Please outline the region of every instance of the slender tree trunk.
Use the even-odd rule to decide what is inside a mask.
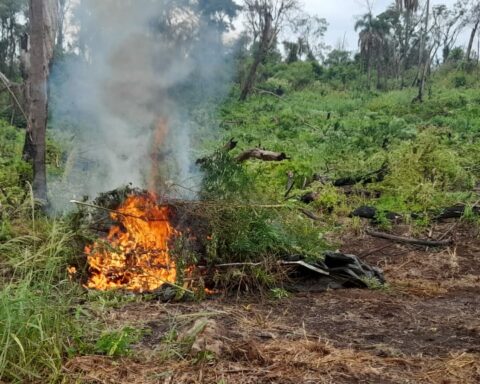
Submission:
[[[404,38],[405,38],[403,46],[403,55],[401,63],[401,88],[405,88],[405,75],[407,70],[408,64],[409,43],[410,39],[410,29],[411,15],[409,10],[406,10],[405,19],[405,34]]]
[[[471,33],[467,50],[466,55],[467,62],[468,60],[469,62],[471,58],[471,54],[475,37],[479,26],[480,24],[480,18],[475,24],[473,28]]]
[[[255,55],[254,61],[250,69],[247,77],[243,86],[242,91],[240,96],[240,100],[244,101],[250,93],[253,88],[258,67],[265,58],[268,52],[269,47],[271,42],[272,26],[272,17],[269,12],[265,12],[265,21],[260,43],[260,45]]]
[[[67,9],[66,10],[67,4],[67,0],[59,0],[58,7],[58,13],[57,18],[58,16],[57,25],[57,33],[56,50],[57,50],[56,54],[62,54],[63,52],[65,36],[65,30],[64,32],[65,24],[65,20]]]
[[[419,89],[417,99],[419,102],[423,102],[423,98],[424,94],[426,78],[429,66],[430,66],[431,60],[430,56],[431,52],[428,53],[428,57],[425,58],[427,34],[429,24],[430,10],[430,0],[427,0],[427,7],[425,21],[424,30],[422,34],[420,51],[419,60],[419,77],[420,75],[419,84]],[[423,62],[423,67],[421,66]]]
[[[15,73],[14,62],[16,49],[15,34],[14,36],[15,17],[13,14],[10,18],[10,27],[9,25],[10,33],[9,40],[10,48],[9,69],[10,74],[10,78],[14,78],[13,77]]]
[[[33,189],[35,197],[46,204],[47,198],[46,161],[46,132],[48,109],[47,84],[49,72],[49,67],[53,54],[55,27],[56,4],[55,0],[30,0],[30,61],[28,69],[27,92],[29,108],[28,121],[24,151],[24,157],[30,158],[33,164]]]

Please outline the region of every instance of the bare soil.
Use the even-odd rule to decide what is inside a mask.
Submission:
[[[276,300],[254,297],[237,299],[227,298],[210,299],[199,303],[165,304],[154,302],[132,303],[106,313],[105,318],[113,327],[127,325],[144,328],[148,331],[131,356],[119,359],[97,356],[83,356],[66,362],[65,371],[75,383],[354,383],[426,383],[459,384],[480,383],[480,241],[475,230],[466,226],[454,226],[452,222],[440,225],[431,232],[432,238],[438,238],[451,229],[457,245],[451,248],[431,249],[397,244],[363,235],[343,234],[341,251],[358,255],[364,260],[383,269],[389,284],[387,288],[375,290],[340,290],[312,293],[299,293],[285,299]],[[221,353],[187,357],[180,353],[182,345],[172,340],[200,318],[214,319],[217,328],[209,334],[206,329],[202,340],[205,350],[221,341]],[[397,227],[394,233],[409,236],[408,227]]]

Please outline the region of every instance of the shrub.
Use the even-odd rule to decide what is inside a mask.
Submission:
[[[465,75],[463,74],[457,74],[453,79],[453,84],[455,88],[465,87],[467,84],[467,79]]]
[[[54,382],[60,377],[63,358],[73,345],[74,335],[79,334],[76,321],[71,313],[72,304],[79,294],[77,285],[72,284],[66,277],[66,268],[73,252],[72,244],[73,234],[64,228],[64,224],[57,222],[49,223],[44,220],[37,220],[31,235],[16,237],[0,245],[3,267],[12,270],[11,278],[1,284],[0,299],[0,380],[15,382]]]
[[[109,356],[125,356],[130,354],[132,345],[137,342],[138,342],[141,335],[141,331],[130,327],[126,327],[120,330],[109,331],[104,332],[95,344],[95,352],[101,354]]]
[[[459,161],[457,152],[443,143],[437,129],[429,128],[422,132],[416,140],[403,143],[389,155],[389,161],[390,173],[382,184],[384,190],[398,199],[406,202],[415,209],[424,210],[430,207],[443,206],[456,197],[451,196],[447,193],[470,189],[473,183],[473,176],[464,169]]]

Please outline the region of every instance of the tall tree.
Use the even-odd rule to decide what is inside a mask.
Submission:
[[[21,37],[25,30],[25,24],[22,17],[26,9],[27,0],[2,0],[0,3],[0,71],[9,77],[14,82],[18,76],[18,59],[17,54]]]
[[[57,29],[56,44],[55,48],[56,50],[56,54],[62,54],[64,50],[65,36],[66,19],[70,4],[70,0],[57,0],[58,2],[56,19],[57,21]]]
[[[214,27],[221,32],[225,32],[234,28],[233,21],[241,9],[241,7],[232,0],[198,0],[198,8],[207,21],[209,25]]]
[[[451,9],[444,5],[438,5],[433,7],[433,13],[438,25],[438,30],[441,36],[442,43],[442,61],[445,62],[448,60],[451,51],[456,42],[458,37],[465,27],[467,22],[467,10],[468,0],[458,0]]]
[[[382,19],[376,18],[369,12],[362,17],[355,25],[355,30],[360,30],[359,35],[359,40],[360,54],[366,70],[368,78],[368,84],[370,87],[371,77],[371,71],[374,66],[377,68],[377,75],[378,80],[377,85],[380,85],[380,74],[382,70],[384,54],[386,47],[390,26]]]
[[[264,61],[277,38],[280,32],[285,26],[285,20],[287,16],[298,10],[299,4],[297,0],[244,0],[244,10],[246,14],[246,20],[248,29],[252,35],[254,44],[252,45],[256,49],[254,53],[254,58],[242,87],[240,100],[245,100],[253,88],[259,64]]]
[[[427,37],[429,25],[430,17],[430,0],[427,0],[426,5],[426,9],[425,20],[423,30],[421,36],[420,48],[419,59],[419,74],[420,76],[419,81],[418,94],[416,98],[417,101],[422,102],[423,98],[427,73],[429,69],[431,59],[429,54],[428,57],[425,57]]]
[[[404,77],[403,75],[407,68],[408,64],[408,58],[410,51],[410,41],[414,31],[415,27],[413,21],[413,16],[419,7],[419,0],[395,0],[396,8],[402,13],[404,17],[404,34],[402,42],[401,62],[401,69],[400,67],[402,82],[402,87],[404,84]]]
[[[301,11],[297,17],[290,19],[290,28],[294,34],[298,36],[297,42],[298,46],[298,52],[300,57],[305,54],[309,60],[323,59],[324,52],[327,48],[323,40],[323,38],[327,30],[328,26],[327,20],[316,15],[310,15]]]
[[[480,26],[480,3],[476,1],[474,1],[471,8],[470,13],[470,18],[469,16],[470,23],[472,27],[467,50],[466,55],[467,62],[471,60],[471,55],[474,41],[475,37],[476,36]]]
[[[240,99],[242,101],[246,100],[253,87],[258,67],[267,55],[272,39],[272,16],[270,12],[266,11],[263,14],[264,20],[262,32],[260,42],[247,76],[242,88]]]
[[[30,42],[29,59],[27,71],[28,76],[26,85],[28,105],[28,121],[24,151],[24,156],[33,162],[33,185],[34,197],[43,202],[47,202],[46,157],[46,132],[48,109],[47,84],[48,80],[50,63],[53,57],[57,24],[56,18],[57,12],[57,0],[30,0],[29,9],[30,33]]]

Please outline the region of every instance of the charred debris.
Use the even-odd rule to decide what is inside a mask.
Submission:
[[[88,228],[92,236],[85,243],[85,257],[79,259],[78,265],[73,266],[75,271],[79,271],[75,277],[87,288],[105,290],[113,288],[136,293],[148,294],[163,301],[168,301],[215,294],[227,294],[233,292],[261,292],[276,285],[289,291],[322,291],[328,289],[353,288],[368,288],[373,284],[379,287],[385,283],[382,271],[360,260],[357,256],[331,251],[326,251],[313,257],[286,250],[281,254],[274,254],[270,257],[252,254],[248,261],[243,258],[222,258],[219,244],[229,240],[212,237],[212,223],[231,218],[221,213],[225,202],[191,201],[155,196],[155,204],[169,213],[166,219],[171,227],[165,247],[170,253],[159,262],[158,256],[167,250],[152,245],[152,249],[146,249],[151,239],[137,242],[132,246],[132,236],[121,242],[117,242],[120,237],[127,236],[132,229],[127,225],[140,226],[139,222],[150,230],[153,224],[149,222],[157,218],[149,211],[152,207],[139,206],[135,214],[124,211],[124,204],[134,197],[148,198],[153,197],[147,191],[129,186],[101,194],[92,202],[74,202],[78,207],[77,216],[84,227]],[[254,277],[263,273],[271,276],[262,280]],[[152,283],[152,276],[157,276],[159,280]],[[145,204],[145,200],[138,200],[140,205]],[[97,238],[93,246],[91,238]]]

